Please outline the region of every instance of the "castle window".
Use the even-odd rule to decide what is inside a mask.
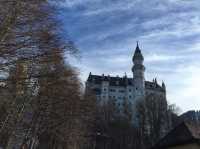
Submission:
[[[129,96],[129,98],[132,98],[132,96]]]
[[[138,88],[135,89],[138,90]]]
[[[133,90],[129,89],[129,93],[130,92]]]
[[[113,89],[110,89],[110,92],[115,92],[117,90]]]
[[[106,91],[105,87],[104,90],[105,91]]]
[[[122,90],[119,90],[120,93],[124,93],[126,91]]]
[[[101,90],[97,88],[94,88],[93,90],[95,94],[96,92],[96,95],[100,95],[101,94]]]

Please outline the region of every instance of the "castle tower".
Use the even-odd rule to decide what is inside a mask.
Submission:
[[[144,58],[139,47],[138,42],[137,43],[137,44],[134,55],[132,60],[134,65],[133,64],[132,70],[133,74],[133,78],[134,90],[136,99],[143,97],[144,97],[145,93],[145,75],[144,77],[145,68],[143,64]]]
[[[162,87],[166,92],[166,87],[164,81],[162,83]]]
[[[166,97],[166,86],[163,80],[162,85],[162,86],[164,93],[165,99]]]

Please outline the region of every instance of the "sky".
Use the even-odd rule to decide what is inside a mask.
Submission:
[[[59,5],[62,9],[60,16],[63,22],[63,27],[69,38],[73,41],[80,52],[81,60],[70,59],[70,62],[78,68],[80,72],[80,77],[84,83],[87,78],[90,71],[93,74],[102,74],[115,76],[117,75],[122,76],[126,73],[132,78],[131,66],[132,68],[132,58],[136,45],[136,41],[139,41],[140,47],[145,59],[144,63],[146,68],[145,76],[146,80],[151,80],[156,77],[160,84],[163,79],[167,88],[167,98],[170,104],[175,104],[182,109],[181,112],[189,110],[200,110],[200,99],[199,95],[200,87],[200,0],[67,0]]]

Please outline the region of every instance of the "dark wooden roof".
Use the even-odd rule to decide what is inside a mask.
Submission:
[[[182,123],[176,127],[163,138],[153,147],[150,149],[167,149],[165,148],[170,147],[174,146],[187,144],[195,142],[200,143],[200,126],[199,124],[189,123],[184,122]]]

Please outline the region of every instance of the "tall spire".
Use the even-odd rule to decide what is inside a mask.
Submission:
[[[127,73],[125,71],[125,77],[127,77]]]
[[[139,41],[137,41],[137,44],[136,49],[139,49]]]
[[[157,84],[157,78],[155,78],[154,83]]]
[[[143,56],[139,47],[139,42],[137,41],[136,49],[135,50],[133,58],[133,61],[138,60],[142,60],[143,61],[144,60]]]
[[[164,81],[162,81],[162,87],[165,91],[166,89],[166,87]]]

